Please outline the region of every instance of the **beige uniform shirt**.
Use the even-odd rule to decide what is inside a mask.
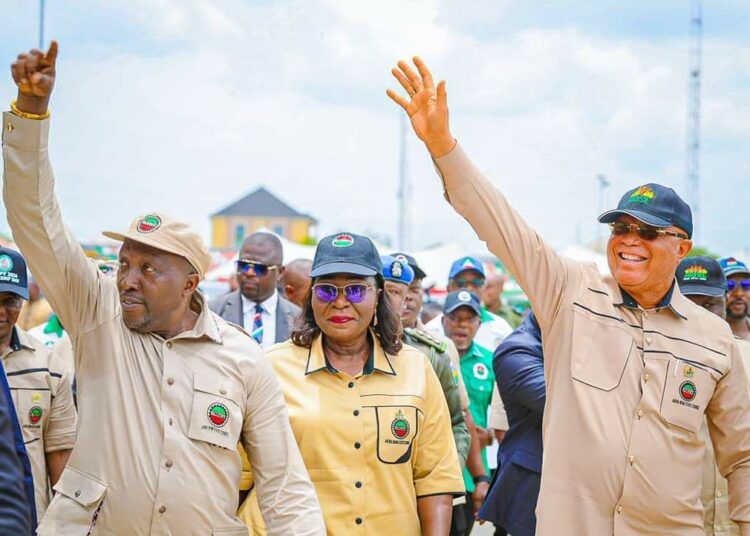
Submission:
[[[246,535],[246,528],[236,516],[241,465],[236,445],[241,440],[253,464],[262,509],[271,534],[323,534],[324,528],[319,506],[290,428],[283,396],[270,364],[250,337],[209,311],[203,295],[195,294],[200,315],[193,329],[166,340],[154,334],[140,334],[124,326],[115,280],[102,274],[93,261],[88,261],[71,233],[64,226],[53,190],[53,178],[47,151],[49,121],[26,120],[5,113],[3,130],[5,169],[4,199],[14,237],[53,307],[74,342],[79,414],[78,440],[67,467],[56,487],[56,494],[39,529],[39,535],[87,534],[106,535]]]
[[[713,446],[711,442],[706,419],[704,420],[700,430],[706,446],[706,452],[704,458],[704,475],[701,499],[704,509],[704,525],[707,536],[733,536],[739,534],[739,527],[730,519],[729,510],[728,485],[726,480],[720,473],[715,461]],[[750,389],[750,342],[743,339],[737,339],[746,373],[748,373],[748,386]]]
[[[72,376],[61,361],[41,342],[16,327],[9,346],[2,355],[3,364],[11,391],[18,420],[21,427],[33,477],[37,518],[41,520],[47,508],[51,495],[46,460],[46,453],[72,449],[75,443],[77,413],[73,402],[72,385]]]
[[[537,509],[537,534],[614,535],[703,536],[703,511],[700,500],[705,447],[699,432],[704,415],[708,420],[719,469],[729,480],[730,516],[747,527],[750,522],[750,394],[739,351],[726,322],[684,298],[675,284],[671,299],[655,310],[644,311],[613,282],[606,282],[593,264],[583,264],[561,257],[520,218],[497,188],[475,168],[459,146],[436,162],[449,200],[516,278],[529,297],[543,333],[547,392],[543,429],[544,451],[541,488]]]

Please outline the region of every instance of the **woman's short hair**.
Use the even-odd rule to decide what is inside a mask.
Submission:
[[[385,352],[392,355],[398,354],[402,347],[401,335],[402,329],[401,319],[399,314],[390,302],[390,298],[385,292],[381,292],[376,311],[377,323],[372,328]],[[303,300],[302,310],[296,321],[291,334],[292,344],[310,349],[315,338],[323,332],[316,323],[312,306],[313,286],[317,280],[313,278],[311,285]],[[382,277],[376,276],[376,288],[382,291],[384,286]]]

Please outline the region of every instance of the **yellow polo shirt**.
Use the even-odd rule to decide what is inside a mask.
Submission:
[[[287,342],[272,347],[266,353],[278,376],[288,407],[290,422],[322,508],[328,534],[397,534],[405,536],[421,534],[417,505],[417,497],[441,494],[462,495],[464,488],[447,406],[440,384],[429,362],[419,350],[405,345],[398,355],[386,355],[375,337],[373,353],[360,376],[354,377],[334,369],[326,361],[322,346],[322,337],[317,337],[310,350]]]

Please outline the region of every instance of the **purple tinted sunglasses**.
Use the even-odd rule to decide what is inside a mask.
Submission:
[[[360,283],[354,283],[343,286],[339,286],[327,283],[318,283],[313,286],[314,296],[320,301],[324,303],[333,303],[337,298],[340,290],[343,290],[344,297],[351,303],[356,304],[360,303],[366,298],[368,290],[375,287]]]

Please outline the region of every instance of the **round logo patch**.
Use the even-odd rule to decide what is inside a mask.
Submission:
[[[354,238],[349,234],[338,234],[332,241],[332,245],[335,247],[347,247],[351,246],[354,242]]]
[[[463,290],[458,293],[457,297],[459,301],[464,302],[470,302],[471,300],[471,296],[469,292],[465,290]]]
[[[11,257],[7,255],[0,255],[0,272],[7,272],[12,270],[14,265]]]
[[[141,233],[150,233],[156,230],[161,226],[162,222],[161,218],[156,215],[149,215],[140,219],[137,224],[137,231]]]
[[[38,406],[35,406],[30,409],[28,414],[29,422],[33,424],[37,424],[41,421],[43,414],[42,408]]]
[[[207,414],[209,420],[213,426],[220,427],[224,426],[228,420],[229,415],[228,409],[224,404],[218,403],[214,403],[209,406]]]
[[[691,381],[684,381],[680,386],[680,395],[683,400],[688,401],[692,401],[697,395],[697,389],[695,384]]]
[[[391,427],[392,434],[398,439],[405,439],[409,434],[410,430],[410,426],[407,420],[403,416],[399,411],[399,415],[396,416],[392,422]]]
[[[473,367],[473,372],[474,376],[478,379],[483,380],[487,379],[489,375],[489,370],[484,364],[480,363],[475,363]]]
[[[394,261],[391,266],[391,272],[394,278],[400,278],[403,274],[403,270],[402,265],[400,261]]]

